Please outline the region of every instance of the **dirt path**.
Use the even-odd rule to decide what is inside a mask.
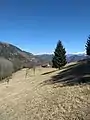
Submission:
[[[87,113],[87,117],[85,120],[87,119],[88,120],[90,111],[87,110],[90,104],[89,102],[89,98],[90,86],[80,87],[77,86],[73,87],[58,88],[54,88],[53,85],[46,85],[42,87],[40,84],[42,82],[48,79],[53,75],[57,74],[58,72],[59,71],[53,72],[49,73],[51,74],[41,75],[42,74],[48,72],[55,70],[51,68],[46,68],[41,70],[37,68],[35,76],[33,74],[31,70],[29,73],[29,74],[25,80],[25,69],[22,70],[18,72],[13,75],[13,78],[8,85],[6,83],[0,84],[0,120],[72,120],[72,118],[74,119],[76,115],[77,120],[83,115],[83,119]],[[85,90],[88,91],[88,97],[85,93]],[[79,111],[79,115],[78,113],[77,111]],[[84,112],[85,110],[85,114]]]
[[[6,111],[10,109],[9,107],[14,107],[18,105],[19,103],[19,107],[21,103],[22,105],[22,102],[26,102],[27,99],[31,99],[32,100],[34,96],[38,95],[37,90],[38,88],[39,90],[39,83],[43,80],[45,80],[45,76],[40,75],[45,72],[47,72],[47,69],[43,69],[43,71],[36,70],[36,74],[34,76],[33,73],[34,72],[30,71],[28,76],[27,77],[26,79],[25,76],[26,70],[24,70],[26,69],[22,70],[18,72],[13,75],[13,79],[11,79],[9,84],[6,83],[0,84],[0,114],[1,112],[0,116],[2,120],[10,120],[14,119],[14,116],[11,114],[9,117],[9,112]],[[22,118],[20,119],[22,120],[26,120],[26,118]],[[19,110],[17,109],[18,110],[13,112],[19,112],[21,111],[17,111]],[[48,71],[50,71],[53,69],[48,69]],[[19,120],[20,118],[15,118]],[[19,117],[18,115],[17,117]]]

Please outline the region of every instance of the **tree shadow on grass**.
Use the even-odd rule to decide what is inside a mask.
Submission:
[[[75,64],[71,65],[67,66],[69,67],[65,66],[60,69],[64,69],[64,71],[68,71],[66,70],[69,69],[75,66],[77,66],[77,64]],[[58,71],[58,69],[52,71],[46,72],[40,75],[45,75]]]
[[[52,71],[46,72],[40,75],[46,75],[57,71],[59,70],[54,70]]]
[[[69,86],[76,85],[84,83],[88,83],[89,85],[90,81],[90,62],[86,61],[88,62],[84,61],[86,62],[80,62],[74,65],[70,66],[69,66],[62,71],[60,72],[56,75],[51,77],[51,79],[47,80],[42,83],[43,85],[52,84],[60,83],[64,86],[68,86],[67,85]]]

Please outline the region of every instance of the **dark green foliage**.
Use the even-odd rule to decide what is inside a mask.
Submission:
[[[85,45],[86,49],[86,54],[90,56],[90,34],[87,40],[86,47]]]
[[[4,78],[12,76],[13,70],[13,66],[12,62],[4,58],[0,58],[0,80],[4,79]]]
[[[67,63],[66,60],[66,54],[65,56],[66,53],[65,48],[63,46],[61,41],[59,40],[56,47],[52,61],[52,65],[53,63],[52,67],[56,68],[60,68],[59,69]]]

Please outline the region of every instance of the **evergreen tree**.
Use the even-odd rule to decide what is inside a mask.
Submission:
[[[59,40],[56,47],[52,61],[53,66],[54,68],[58,68],[61,69],[59,68],[63,66],[67,63],[66,60],[66,54],[65,56],[66,53],[65,48],[63,46],[61,41]]]
[[[86,49],[86,54],[90,56],[90,34],[87,40],[86,47],[85,45]]]

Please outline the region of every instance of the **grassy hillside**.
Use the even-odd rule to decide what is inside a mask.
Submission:
[[[34,75],[32,70],[30,70],[28,75],[25,80],[25,77],[26,69],[24,69],[13,74],[13,78],[12,79],[8,85],[6,83],[0,84],[0,120],[90,120],[90,89],[89,80],[90,70],[89,63],[85,62],[78,62],[80,63],[75,63],[67,65],[60,71],[57,70],[52,68],[37,68],[36,71],[35,75]],[[81,84],[78,84],[81,79],[84,79],[85,82]]]
[[[90,82],[90,60],[83,60],[79,62],[77,62],[72,64],[71,62],[71,64],[67,64],[57,75],[53,76],[52,76],[50,80],[45,81],[46,84],[50,84],[48,83],[52,84],[56,84],[54,83],[59,84],[60,83],[64,85],[71,85],[69,86],[73,85],[77,84],[76,85],[84,83],[86,83]]]

